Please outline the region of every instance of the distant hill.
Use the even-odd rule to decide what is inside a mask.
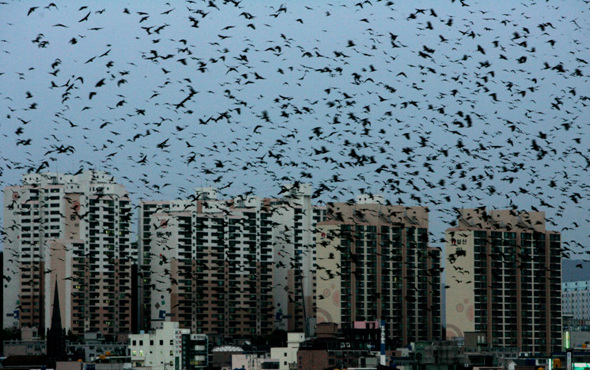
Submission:
[[[562,282],[579,281],[590,280],[590,262],[584,262],[580,260],[572,260],[562,259]]]

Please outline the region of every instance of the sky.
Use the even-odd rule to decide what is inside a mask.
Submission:
[[[451,227],[459,208],[538,210],[546,212],[548,229],[562,231],[566,257],[583,260],[590,251],[589,185],[590,151],[589,108],[590,17],[588,1],[370,1],[358,2],[276,1],[96,2],[1,2],[0,12],[0,186],[17,185],[26,172],[75,172],[92,169],[109,172],[130,191],[133,201],[185,199],[199,186],[218,186],[223,198],[251,192],[264,197],[279,196],[281,184],[299,181],[313,184],[317,204],[349,200],[361,193],[383,194],[390,203],[430,207],[431,246],[441,246],[445,228]]]

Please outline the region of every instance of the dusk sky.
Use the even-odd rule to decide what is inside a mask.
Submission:
[[[223,198],[250,192],[263,197],[278,196],[282,184],[296,181],[312,183],[319,203],[349,200],[361,192],[383,194],[390,203],[427,206],[430,210],[431,246],[442,246],[443,231],[456,219],[456,208],[486,207],[546,211],[549,229],[563,232],[564,247],[573,249],[572,259],[584,259],[590,251],[590,175],[589,74],[590,19],[588,1],[419,1],[370,1],[359,2],[275,1],[99,2],[3,2],[0,6],[0,104],[1,117],[0,180],[2,187],[19,183],[26,172],[70,172],[93,169],[109,172],[130,191],[133,201],[187,198],[199,185],[220,187]]]

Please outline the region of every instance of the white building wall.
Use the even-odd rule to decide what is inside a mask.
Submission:
[[[586,321],[590,321],[590,281],[574,281],[570,282],[566,282],[562,283],[562,311],[564,315],[571,315],[574,320]]]
[[[288,333],[288,342],[287,347],[275,347],[271,348],[270,358],[275,359],[279,362],[279,370],[289,370],[293,364],[297,365],[297,353],[301,342],[305,340],[305,333]]]
[[[174,369],[177,360],[180,366],[182,359],[182,334],[190,334],[190,329],[180,329],[178,322],[164,322],[161,329],[156,329],[153,333],[135,334],[129,335],[129,349],[132,363],[134,366],[147,367],[152,367],[152,369],[162,370],[167,368],[171,370]]]

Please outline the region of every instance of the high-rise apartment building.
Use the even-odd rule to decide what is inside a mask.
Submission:
[[[290,332],[303,332],[306,336],[310,336],[315,326],[316,265],[315,226],[326,218],[326,207],[312,205],[312,190],[310,184],[289,184],[283,186],[280,199],[264,199],[269,206],[272,225],[272,239],[274,264],[273,279],[273,296],[275,308],[275,327]]]
[[[439,339],[441,330],[440,250],[428,246],[428,210],[424,207],[407,207],[400,205],[385,205],[382,196],[357,196],[357,202],[328,204],[327,220],[317,225],[317,323],[334,322],[344,329],[353,328],[356,321],[375,321],[384,320],[388,337],[399,340],[398,345],[405,345],[415,341]]]
[[[131,318],[131,268],[132,254],[129,230],[131,219],[131,205],[127,191],[107,173],[89,171],[74,175],[52,173],[24,175],[22,185],[5,187],[4,192],[4,230],[6,234],[4,246],[4,270],[6,286],[3,299],[4,311],[12,314],[3,316],[3,326],[36,327],[44,332],[51,319],[51,306],[57,281],[63,328],[76,334],[100,330],[106,335],[128,334],[130,330]]]
[[[457,226],[446,231],[446,254],[447,258],[446,275],[446,302],[447,338],[474,335],[485,339],[481,345],[518,348],[523,352],[548,353],[562,350],[561,343],[562,310],[561,305],[561,248],[560,233],[546,230],[544,212],[522,212],[511,210],[486,210],[482,208],[460,210]]]
[[[151,330],[152,300],[152,295],[153,289],[150,283],[152,275],[151,270],[151,265],[152,257],[159,257],[157,248],[152,253],[151,242],[152,244],[151,219],[152,215],[157,214],[164,214],[172,212],[194,212],[196,203],[189,200],[175,200],[173,201],[144,201],[140,202],[138,219],[138,259],[140,283],[140,293],[138,298],[140,305],[138,313],[140,317],[139,324],[141,330]],[[204,196],[204,192],[200,192],[201,196]]]
[[[178,201],[142,202],[140,206],[139,245],[143,275],[143,312],[145,328],[157,327],[167,320],[178,321],[182,327],[189,328],[194,332],[223,336],[251,336],[271,333],[275,327],[303,330],[303,316],[314,316],[314,224],[323,217],[324,209],[311,206],[311,188],[307,185],[285,186],[282,198],[274,199],[249,196],[220,201],[214,188],[198,188],[193,199]]]
[[[562,283],[562,306],[563,316],[566,316],[572,320],[572,323],[578,323],[578,325],[590,325],[590,281],[571,281]]]

